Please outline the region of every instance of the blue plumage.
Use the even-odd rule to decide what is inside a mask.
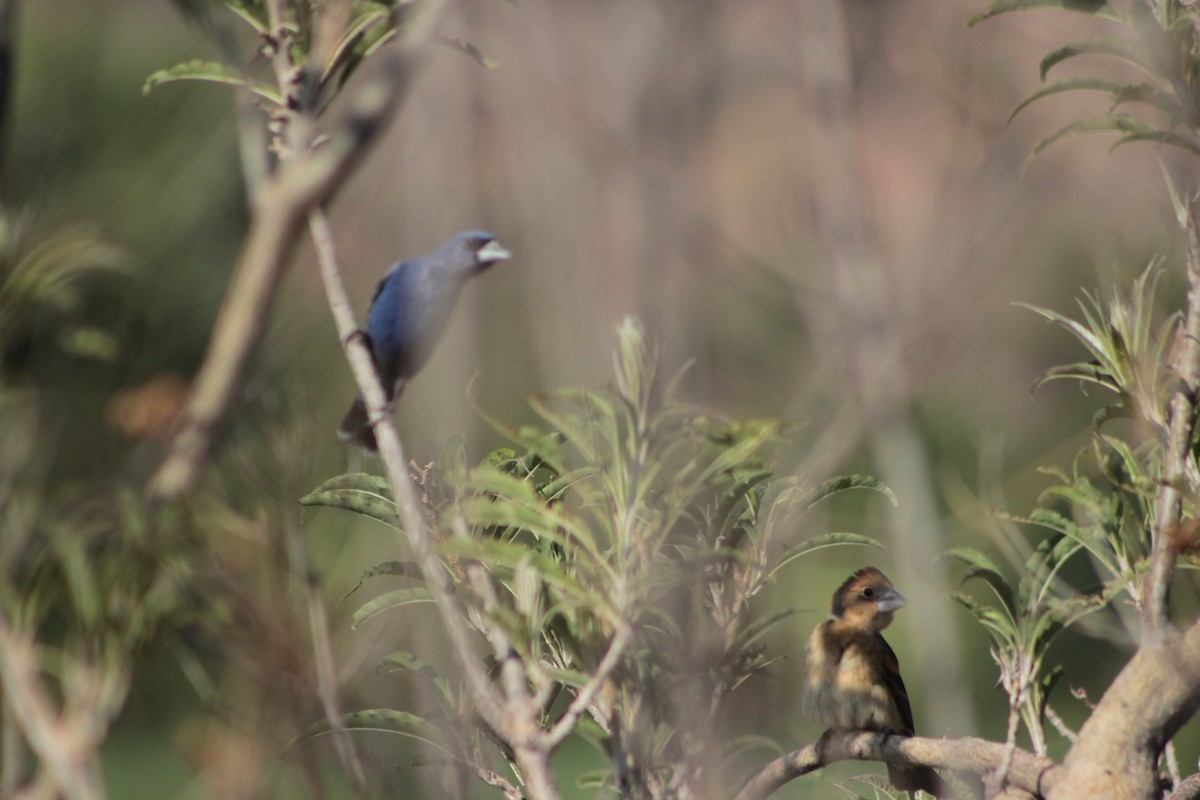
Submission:
[[[468,279],[496,263],[510,258],[511,254],[492,234],[481,231],[465,231],[455,235],[430,254],[397,263],[379,283],[368,312],[365,331],[376,367],[390,402],[402,392],[406,384],[426,362],[442,335],[462,287]],[[354,441],[369,451],[376,450],[375,438],[361,399],[357,398],[339,427],[339,437],[346,441]]]

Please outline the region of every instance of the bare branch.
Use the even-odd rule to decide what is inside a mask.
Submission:
[[[1168,798],[1168,800],[1200,800],[1200,774],[1193,774],[1179,784]]]
[[[1006,756],[1006,745],[973,738],[950,740],[895,736],[881,733],[857,732],[838,734],[828,732],[818,741],[770,762],[749,781],[736,796],[736,800],[764,800],[790,781],[835,762],[849,760],[879,761],[902,765],[925,766],[982,776],[999,769]],[[1018,749],[1012,752],[1007,781],[1009,786],[1036,796],[1043,796],[1057,780],[1059,767],[1048,759]]]
[[[216,431],[226,415],[246,367],[265,330],[277,286],[292,253],[308,212],[330,199],[345,182],[407,92],[416,59],[416,45],[393,45],[385,50],[371,78],[358,88],[348,115],[321,149],[302,153],[267,177],[257,199],[247,240],[214,327],[212,338],[167,456],[149,484],[151,495],[158,500],[169,500],[185,494],[195,485],[209,454]]]
[[[1186,467],[1193,428],[1195,423],[1197,390],[1200,385],[1200,196],[1191,198],[1188,208],[1187,229],[1187,275],[1189,288],[1183,330],[1173,364],[1179,383],[1169,401],[1168,439],[1164,446],[1163,484],[1157,500],[1149,566],[1143,581],[1141,604],[1145,641],[1152,643],[1159,642],[1174,633],[1169,614],[1170,589],[1178,553],[1174,534],[1181,521],[1181,493],[1186,483]]]
[[[39,677],[33,642],[10,628],[6,619],[0,615],[0,683],[4,688],[3,697],[28,742],[62,795],[70,800],[98,800],[104,797],[103,785],[95,760],[96,752],[90,751],[86,726],[67,725],[59,716],[43,682]]]
[[[552,800],[559,796],[549,765],[549,750],[544,732],[537,723],[537,707],[529,697],[526,702],[507,702],[487,676],[473,646],[470,633],[455,599],[449,576],[433,548],[430,534],[425,525],[415,490],[404,468],[406,461],[401,443],[392,420],[386,411],[386,398],[369,353],[357,330],[356,321],[338,271],[330,232],[324,216],[317,210],[312,215],[310,224],[317,247],[322,277],[336,325],[374,428],[380,455],[397,504],[403,528],[402,542],[410,547],[438,609],[476,712],[511,748],[530,798],[534,800]]]
[[[580,716],[585,712],[607,680],[612,671],[620,662],[632,634],[629,624],[622,621],[608,648],[606,653],[592,675],[572,702],[565,713],[555,724],[546,737],[546,745],[550,751],[555,750],[574,730]]]
[[[1051,706],[1047,705],[1045,709],[1046,716],[1053,726],[1060,734],[1073,743],[1077,740],[1078,736],[1053,709]]]

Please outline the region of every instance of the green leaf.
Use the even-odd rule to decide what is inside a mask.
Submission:
[[[610,617],[615,616],[610,603],[603,595],[584,586],[578,579],[567,571],[567,566],[556,561],[547,555],[518,543],[486,539],[475,539],[455,536],[446,540],[442,546],[448,554],[475,559],[490,566],[501,566],[514,571],[521,564],[528,563],[534,567],[544,582],[564,592],[586,607]]]
[[[968,26],[973,26],[984,20],[1006,13],[1034,9],[1045,9],[1077,11],[1115,20],[1124,21],[1123,15],[1106,0],[994,0],[985,11],[972,17],[968,22]]]
[[[452,758],[461,759],[456,749],[443,730],[421,717],[404,712],[386,708],[352,712],[341,716],[342,729],[354,731],[370,731],[397,734],[415,739],[437,748]],[[327,721],[323,720],[309,727],[300,738],[305,739],[329,733],[334,729]]]
[[[367,31],[378,24],[390,21],[391,13],[388,7],[380,3],[369,2],[356,5],[354,9],[354,18],[332,49],[321,74],[320,82],[323,86],[340,66],[357,57],[353,51],[363,40]]]
[[[391,591],[376,597],[359,608],[352,617],[352,629],[356,629],[373,617],[385,611],[416,603],[433,603],[432,596],[429,590],[424,587],[411,587]]]
[[[970,612],[980,624],[984,626],[995,643],[1009,649],[1013,648],[1017,639],[1017,627],[1012,619],[995,608],[978,603],[971,597],[961,592],[953,592],[951,597]]]
[[[794,545],[786,550],[770,570],[767,577],[772,576],[782,568],[792,561],[806,554],[830,547],[853,545],[865,546],[885,550],[883,544],[874,538],[858,534],[845,532],[833,532],[805,540]]]
[[[1190,224],[1190,215],[1187,202],[1186,204],[1179,194],[1167,168],[1160,158],[1159,163],[1168,191],[1177,222],[1181,230],[1188,231]]]
[[[1007,578],[995,563],[982,552],[972,548],[961,547],[951,549],[948,554],[957,559],[968,567],[968,571],[959,582],[960,587],[972,578],[977,578],[986,582],[1004,605],[1010,617],[1015,620],[1017,615],[1015,595]]]
[[[1061,93],[1079,91],[1096,91],[1111,94],[1113,98],[1113,107],[1128,102],[1143,102],[1171,114],[1175,109],[1175,105],[1170,96],[1148,84],[1131,84],[1127,82],[1084,77],[1076,77],[1053,82],[1032,93],[1020,102],[1011,113],[1006,124],[1010,124],[1020,112],[1037,100]]]
[[[1080,362],[1053,367],[1042,372],[1035,379],[1029,392],[1034,392],[1043,385],[1054,380],[1074,380],[1082,382],[1095,384],[1120,395],[1121,390],[1112,377],[1110,372],[1095,362]]]
[[[748,648],[768,633],[781,622],[798,613],[813,610],[799,607],[788,607],[759,618],[747,626],[733,641],[729,646],[726,655],[726,659],[736,659]]]
[[[494,469],[479,466],[468,474],[468,486],[481,495],[470,499],[463,506],[464,512],[473,524],[486,526],[497,525],[528,529],[535,535],[568,547],[581,546],[592,559],[598,562],[602,560],[590,530],[560,505],[549,504],[539,495],[531,481]]]
[[[266,22],[261,20],[245,7],[245,3],[234,1],[224,3],[225,6],[250,26],[258,36],[265,36],[268,32],[268,26]]]
[[[543,671],[552,679],[566,686],[576,689],[580,689],[588,683],[589,676],[579,671],[552,667],[543,667]]]
[[[270,87],[256,82],[232,67],[216,62],[194,60],[154,72],[146,79],[142,90],[143,96],[148,95],[153,89],[162,84],[176,81],[189,80],[212,82],[244,88],[278,106],[283,106],[283,100],[277,91]]]
[[[415,562],[401,561],[387,561],[376,565],[362,574],[356,585],[343,595],[339,602],[343,602],[361,587],[368,579],[381,575],[387,575],[407,577],[417,579],[423,579],[419,566]]]
[[[439,675],[436,669],[409,651],[397,651],[386,656],[380,664],[380,668],[395,671],[406,672],[419,677],[430,683],[437,691],[439,703],[445,713],[449,715],[453,712],[455,705],[452,692],[447,681]]]
[[[1105,36],[1102,36],[1066,45],[1053,51],[1043,58],[1040,65],[1040,76],[1043,81],[1050,69],[1071,58],[1081,55],[1102,55],[1114,57],[1126,61],[1151,76],[1157,78],[1161,77],[1156,73],[1154,64],[1146,59],[1146,51],[1139,45],[1123,39]]]
[[[811,507],[821,501],[845,491],[864,489],[878,492],[888,498],[893,507],[898,507],[898,499],[892,490],[885,484],[873,476],[853,474],[833,478],[822,483],[814,493],[807,507]]]
[[[394,502],[391,498],[390,488],[385,478],[362,473],[347,473],[326,481],[299,501],[300,505],[335,508],[351,511],[377,520],[393,527],[399,527],[399,520]]]
[[[1162,130],[1131,116],[1122,114],[1107,114],[1081,120],[1068,124],[1050,136],[1043,139],[1035,145],[1030,155],[1026,160],[1026,164],[1048,147],[1078,136],[1095,133],[1120,133],[1124,134],[1112,147],[1135,141],[1152,141],[1175,146],[1200,156],[1200,148],[1190,140],[1178,134]]]
[[[488,69],[493,69],[500,66],[500,62],[493,61],[485,57],[476,46],[464,40],[449,36],[439,30],[434,33],[433,38],[434,42],[440,45],[457,51],[466,55],[480,65]]]

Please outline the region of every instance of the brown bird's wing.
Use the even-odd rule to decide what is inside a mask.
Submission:
[[[875,633],[882,655],[883,681],[905,727],[894,732],[908,736],[916,735],[910,702],[899,669],[898,660],[894,652],[880,634]],[[889,764],[887,768],[890,781],[899,790],[913,792],[920,790],[939,798],[951,798],[952,793],[949,787],[934,770],[928,767],[902,767]]]
[[[905,686],[901,677],[897,657],[884,638],[876,632],[875,636],[882,655],[882,675],[884,684],[900,715],[904,728],[895,732],[903,735],[914,736],[915,728],[911,707]]]

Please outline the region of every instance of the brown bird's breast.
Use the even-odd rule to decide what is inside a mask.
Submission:
[[[864,730],[884,730],[900,732],[904,727],[900,713],[887,688],[878,655],[870,638],[877,635],[836,629],[834,620],[827,620],[816,627],[808,642],[806,650],[806,673],[802,698],[802,709],[806,716],[836,731]]]

